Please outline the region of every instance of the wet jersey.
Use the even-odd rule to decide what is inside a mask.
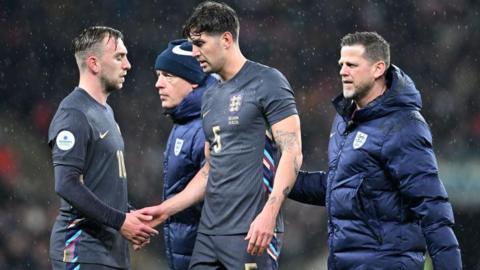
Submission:
[[[251,223],[263,208],[268,198],[268,190],[264,189],[263,166],[263,160],[266,130],[277,122],[297,113],[293,92],[286,78],[277,70],[248,60],[238,73],[231,79],[208,89],[203,97],[202,106],[203,127],[206,139],[210,145],[210,168],[208,182],[200,224],[199,231],[205,234],[214,235],[226,235],[247,233]],[[277,222],[277,232],[283,232],[283,223],[280,216]]]
[[[113,111],[109,105],[101,105],[82,89],[77,88],[62,101],[52,121],[49,131],[49,143],[52,148],[53,165],[74,166],[82,172],[81,181],[94,195],[107,205],[125,214],[128,210],[127,187],[127,178],[124,161],[124,142],[118,126],[114,118]],[[101,264],[121,268],[126,268],[130,266],[127,242],[116,229],[106,226],[86,217],[62,198],[59,214],[52,230],[50,245],[50,257],[57,261]]]

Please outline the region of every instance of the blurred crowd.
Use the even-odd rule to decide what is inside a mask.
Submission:
[[[130,196],[133,206],[140,207],[160,202],[162,187],[162,154],[172,122],[162,114],[158,94],[154,88],[155,78],[153,66],[156,55],[166,47],[168,41],[180,37],[182,24],[199,1],[129,1],[125,0],[81,1],[0,0],[0,269],[49,269],[48,248],[50,229],[58,209],[59,200],[54,191],[50,151],[46,143],[49,123],[59,103],[78,83],[78,73],[71,47],[71,41],[83,28],[93,25],[107,25],[122,30],[133,70],[128,73],[124,89],[108,98],[126,142],[126,157]],[[480,137],[480,96],[476,91],[480,82],[480,57],[477,47],[480,42],[480,4],[475,0],[379,1],[351,1],[280,0],[276,1],[225,1],[238,11],[241,25],[240,41],[243,52],[247,58],[275,67],[285,74],[294,89],[302,123],[304,162],[304,169],[326,169],[326,150],[331,121],[334,113],[330,100],[341,91],[338,71],[339,39],[347,33],[354,31],[377,31],[391,43],[392,63],[401,67],[416,83],[422,94],[424,115],[431,127],[437,156],[441,162],[478,161]],[[325,209],[288,202],[285,208],[287,231],[281,259],[281,269],[322,269],[326,252]],[[480,211],[475,207],[456,207],[457,226],[456,233],[461,242],[465,269],[480,269],[480,261],[475,251],[480,237],[474,228],[479,224]],[[133,254],[133,269],[165,269],[163,239],[157,237],[147,249]]]

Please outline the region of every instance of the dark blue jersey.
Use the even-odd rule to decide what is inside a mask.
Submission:
[[[280,72],[274,69],[248,60],[238,73],[230,80],[207,89],[202,102],[203,127],[206,139],[210,144],[210,170],[199,230],[200,232],[211,235],[243,234],[248,232],[251,223],[263,208],[267,200],[269,191],[265,186],[265,181],[263,172],[266,130],[274,124],[288,117],[297,113],[293,92],[288,82]],[[277,232],[283,231],[283,225],[280,218],[277,222]]]
[[[110,106],[100,104],[82,89],[77,88],[62,101],[52,121],[49,131],[49,143],[52,148],[53,166],[73,166],[81,172],[80,181],[87,188],[105,205],[122,213],[128,212],[127,185],[127,178],[124,160],[124,142]],[[67,262],[92,263],[122,268],[129,268],[129,260],[128,243],[121,235],[117,228],[110,227],[86,215],[77,209],[68,202],[69,198],[63,198],[61,202],[60,211],[52,230],[50,248],[50,255],[52,259]]]

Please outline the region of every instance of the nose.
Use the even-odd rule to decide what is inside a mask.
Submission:
[[[343,66],[342,64],[339,72],[340,76],[344,76],[348,75],[348,69],[347,65],[343,64]]]
[[[199,55],[200,57],[200,52],[198,46],[196,46],[192,44],[192,56],[196,58],[198,58]]]
[[[125,57],[124,65],[124,69],[129,70],[131,69],[131,65],[127,57]]]

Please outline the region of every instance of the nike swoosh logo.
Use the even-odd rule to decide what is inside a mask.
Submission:
[[[103,133],[99,133],[100,140],[101,139],[105,138],[105,137],[109,132],[109,130],[106,131],[106,132],[102,134]]]
[[[172,51],[174,54],[186,56],[192,56],[192,52],[190,51],[184,50],[179,46],[181,45],[176,45],[178,46],[173,47]]]
[[[204,118],[210,111],[211,110],[207,110],[202,116]]]

